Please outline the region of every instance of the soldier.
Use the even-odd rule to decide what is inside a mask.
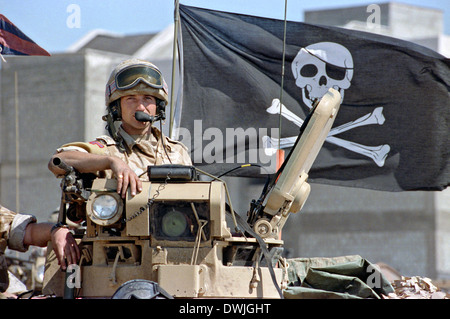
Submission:
[[[65,172],[53,164],[53,158],[57,156],[68,165],[73,167],[82,173],[98,173],[100,177],[114,178],[118,180],[117,192],[124,198],[129,186],[132,196],[142,190],[142,180],[147,178],[146,169],[148,165],[171,164],[193,165],[185,146],[181,143],[168,138],[161,133],[163,132],[152,125],[153,121],[164,120],[165,106],[168,102],[168,91],[167,86],[159,69],[150,62],[136,59],[131,59],[120,63],[112,72],[106,85],[105,100],[108,114],[102,117],[107,123],[108,135],[103,135],[88,143],[80,142],[67,144],[58,149],[56,153],[49,162],[49,168],[57,177]],[[136,111],[146,118],[145,121],[136,119]],[[115,123],[121,120],[121,124],[117,130]]]
[[[72,235],[67,228],[63,227],[59,224],[45,223],[37,223],[36,218],[32,215],[16,213],[0,205],[0,295],[7,290],[9,284],[6,260],[4,256],[4,252],[7,247],[24,253],[30,245],[45,247],[50,240],[52,242],[58,261],[62,269],[66,269],[66,265],[75,263],[80,257],[80,251]]]

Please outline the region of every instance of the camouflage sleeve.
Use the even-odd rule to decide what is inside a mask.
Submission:
[[[105,154],[105,153],[107,149],[106,145],[101,142],[102,141],[98,139],[90,142],[75,142],[66,144],[57,149],[57,153],[61,153],[61,152],[74,150],[88,153],[101,155]]]
[[[8,243],[8,247],[11,249],[23,252],[29,249],[23,243],[24,238],[25,234],[25,230],[28,224],[36,222],[36,218],[32,215],[22,214],[18,214],[0,205],[0,237],[6,239]]]
[[[182,154],[182,161],[184,165],[193,166],[192,161],[188,151],[186,147],[183,144],[183,148],[181,152]]]
[[[10,226],[11,226],[13,220],[16,213],[15,213],[0,205],[0,238],[8,238]]]
[[[172,163],[185,165],[192,166],[192,161],[188,151],[188,149],[184,144],[179,141],[174,140],[167,137],[166,138],[167,143],[169,146],[169,155],[171,159]]]

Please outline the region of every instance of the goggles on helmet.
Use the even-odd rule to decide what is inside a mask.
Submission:
[[[148,85],[153,88],[159,89],[164,87],[164,81],[162,75],[159,70],[150,66],[146,65],[140,65],[136,66],[131,66],[124,69],[117,73],[113,82],[109,84],[109,92],[110,96],[115,90],[124,90],[129,89],[135,86],[142,81]]]

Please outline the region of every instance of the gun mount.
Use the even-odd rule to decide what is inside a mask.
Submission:
[[[179,298],[282,298],[282,289],[287,282],[285,269],[280,258],[284,243],[278,236],[289,214],[300,211],[309,194],[308,173],[337,115],[341,98],[337,91],[331,89],[315,106],[301,129],[301,133],[286,161],[263,192],[257,203],[252,205],[246,221],[234,212],[226,184],[221,180],[196,168],[175,165],[148,167],[149,182],[143,182],[143,191],[133,198],[129,193],[124,201],[116,192],[117,180],[96,178],[83,193],[87,198],[77,211],[77,217],[83,220],[77,234],[82,257],[75,269],[75,284],[75,296],[80,297],[111,297],[123,285],[138,279],[155,283],[164,290],[164,294]],[[52,249],[48,249],[43,292],[63,296],[67,278],[60,270]],[[225,216],[230,215],[238,232],[231,231]],[[198,181],[197,174],[207,174],[212,181]],[[68,174],[74,173],[69,169]]]
[[[286,160],[272,179],[271,183],[263,193],[256,203],[254,202],[248,214],[248,222],[261,237],[266,238],[277,238],[290,213],[296,213],[301,210],[309,195],[310,191],[310,186],[307,182],[309,171],[313,164],[334,122],[340,106],[340,95],[338,91],[331,89],[320,100],[315,102],[310,113],[304,122],[300,129],[300,134]]]

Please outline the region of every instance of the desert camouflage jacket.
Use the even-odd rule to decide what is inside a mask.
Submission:
[[[36,222],[36,218],[32,215],[18,214],[0,205],[0,292],[4,292],[7,288],[9,283],[8,278],[6,259],[4,255],[6,248],[23,252],[29,248],[23,244],[23,241],[26,227],[29,223]]]
[[[193,165],[187,149],[181,142],[173,140],[163,135],[157,128],[153,127],[150,134],[136,136],[127,134],[120,126],[119,132],[127,147],[128,151],[120,151],[116,141],[112,137],[105,135],[98,137],[93,141],[89,142],[77,142],[66,144],[56,150],[59,152],[74,150],[96,154],[114,156],[120,158],[130,166],[141,179],[146,180],[148,174],[143,174],[146,170],[147,166],[166,164],[172,164]],[[99,173],[100,177],[113,178],[111,170]]]

